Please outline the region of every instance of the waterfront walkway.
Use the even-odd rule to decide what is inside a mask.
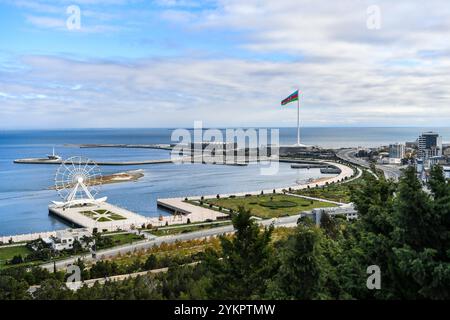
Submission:
[[[339,175],[325,179],[304,184],[296,185],[289,187],[265,190],[260,191],[244,192],[229,194],[220,194],[220,197],[224,198],[232,196],[241,197],[248,195],[260,195],[262,191],[265,194],[282,193],[286,192],[287,190],[292,191],[305,189],[309,187],[313,188],[317,186],[324,186],[328,184],[349,181],[360,177],[362,173],[361,169],[357,169],[356,175],[352,178],[355,173],[352,168],[338,163],[330,162],[323,162],[324,164],[338,168],[342,171]],[[183,223],[189,219],[193,222],[209,219],[214,220],[226,215],[219,211],[195,205],[185,202],[185,198],[178,198],[158,199],[157,201],[158,205],[174,212],[181,213]],[[316,199],[309,197],[304,197],[313,200],[315,200],[327,202],[338,205],[344,205],[344,203],[337,202],[320,199]],[[201,201],[202,196],[195,196],[193,197],[189,197],[189,200]],[[216,198],[217,195],[204,195],[202,199],[211,199]]]
[[[131,219],[121,221],[94,223],[95,221],[78,213],[79,219],[73,220],[73,215],[68,215],[67,212],[62,213],[68,220],[75,224],[91,228],[97,227],[100,230],[107,229],[115,231],[119,228],[127,230],[132,229],[132,227],[141,227],[142,224],[149,225],[153,227],[160,227],[170,225],[184,224],[188,222],[188,218],[191,223],[202,222],[209,219],[213,221],[225,216],[227,214],[215,210],[198,206],[184,202],[184,198],[157,199],[158,204],[178,214],[158,217],[144,217],[132,212],[128,216],[127,210],[116,207],[110,211],[129,217]],[[357,168],[357,174],[353,177],[354,173],[353,169],[345,165],[333,162],[329,162],[323,161],[322,163],[339,168],[341,172],[339,175],[318,181],[287,187],[275,189],[275,193],[282,193],[289,190],[292,191],[304,189],[310,187],[323,186],[327,184],[342,182],[348,182],[359,177],[362,172]],[[0,241],[4,243],[9,243],[10,238],[13,242],[30,241],[56,235],[56,231],[0,237]],[[221,194],[220,197],[226,197],[231,195],[240,196],[244,196],[248,194],[255,195],[261,194],[261,190],[257,191],[235,193],[231,194]],[[273,188],[268,190],[262,190],[264,194],[273,193]],[[189,197],[190,200],[200,200],[201,195],[194,197]],[[215,198],[216,194],[212,195],[205,195],[204,198]]]

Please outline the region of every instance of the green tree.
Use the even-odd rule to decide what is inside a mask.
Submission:
[[[0,276],[0,300],[23,300],[31,298],[27,291],[29,285],[24,281],[19,281],[14,278],[10,276]]]
[[[403,175],[399,182],[393,215],[395,227],[394,235],[394,239],[397,243],[409,245],[414,249],[418,249],[426,247],[433,247],[438,236],[434,231],[439,224],[433,212],[430,197],[423,189],[423,187],[416,175],[414,167],[410,167],[405,170]]]
[[[64,282],[54,279],[49,279],[42,282],[39,288],[34,292],[33,296],[38,300],[68,300],[72,298],[72,290],[68,289]]]
[[[156,269],[158,266],[158,261],[157,257],[153,254],[152,254],[150,255],[149,255],[144,264],[144,268],[145,270],[149,270]]]
[[[209,297],[221,299],[249,299],[262,297],[266,289],[268,279],[274,275],[273,252],[270,245],[271,235],[273,231],[273,225],[261,231],[259,226],[251,217],[250,212],[240,208],[239,213],[233,216],[232,222],[236,231],[234,235],[231,239],[226,237],[221,237],[221,246],[222,250],[219,256],[219,259],[215,256],[207,258],[207,264],[212,276],[210,289],[208,292]]]
[[[323,270],[325,262],[322,255],[320,242],[322,238],[321,232],[317,227],[298,225],[295,235],[289,238],[281,253],[281,264],[273,284],[271,284],[268,297],[280,299],[318,299],[323,291],[322,285],[324,278]]]

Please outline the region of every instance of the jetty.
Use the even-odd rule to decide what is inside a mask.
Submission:
[[[71,144],[65,146],[72,146],[82,148],[124,148],[151,149],[172,150],[173,146],[169,144],[82,144],[76,145]]]
[[[122,166],[143,165],[160,164],[167,163],[171,163],[179,161],[183,161],[184,160],[161,159],[154,160],[150,160],[130,161],[104,161],[94,162],[98,165],[107,166]],[[12,162],[19,164],[55,164],[60,165],[65,161],[60,159],[58,160],[53,160],[45,158],[29,158],[27,159],[17,159]],[[90,164],[86,162],[82,162],[81,165]]]

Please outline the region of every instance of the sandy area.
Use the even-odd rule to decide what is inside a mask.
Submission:
[[[144,176],[144,171],[140,169],[141,170],[134,170],[130,171],[111,174],[102,176],[101,179],[96,179],[92,180],[85,184],[88,186],[99,185],[118,183],[125,182],[137,181]],[[56,189],[54,185],[48,189],[52,189],[52,190]],[[73,184],[73,186],[68,186],[69,188],[74,186],[76,184]]]

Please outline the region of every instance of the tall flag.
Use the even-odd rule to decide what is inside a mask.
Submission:
[[[281,105],[283,106],[291,102],[298,101],[299,99],[299,90],[296,90],[296,91],[283,100],[281,101]]]

